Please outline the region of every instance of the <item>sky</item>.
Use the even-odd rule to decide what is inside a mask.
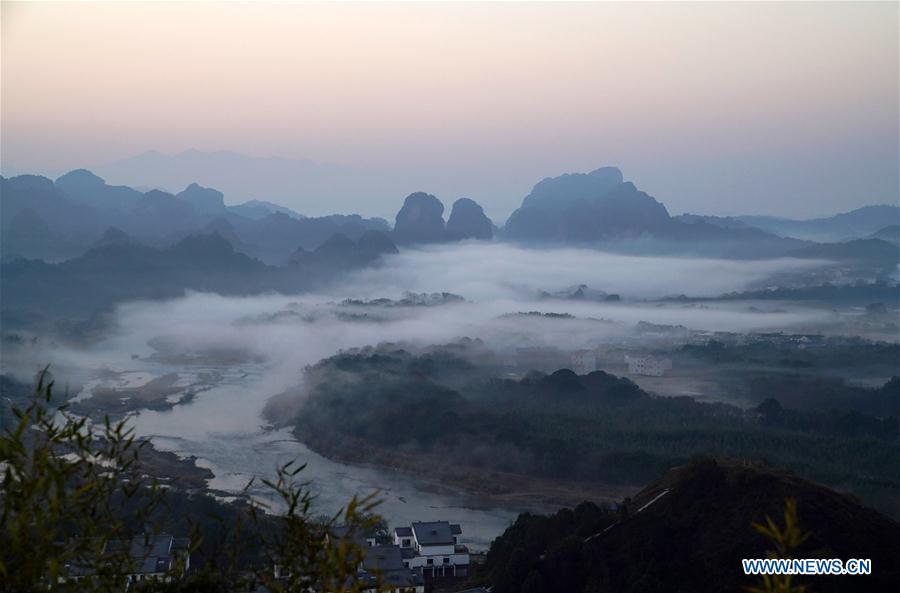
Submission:
[[[225,186],[226,202],[271,197],[304,213],[351,212],[392,217],[406,194],[420,189],[439,196],[447,206],[460,196],[475,198],[495,221],[503,221],[540,178],[618,165],[629,180],[667,205],[671,213],[825,215],[873,203],[897,203],[900,153],[899,3],[280,3],[3,3],[0,93],[0,159],[4,172],[60,173],[77,167],[100,167],[153,149],[171,155],[190,149],[332,163],[351,176],[382,181],[329,194],[263,187],[257,196]]]

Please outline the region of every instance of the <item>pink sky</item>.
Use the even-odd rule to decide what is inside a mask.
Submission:
[[[55,171],[101,164],[153,149],[171,153],[191,148],[323,161],[403,177],[449,202],[463,194],[476,198],[497,216],[516,207],[532,184],[545,176],[612,164],[676,212],[820,214],[898,199],[898,3],[834,3],[428,4],[2,3],[2,158],[5,169]],[[373,213],[377,194],[340,205]]]

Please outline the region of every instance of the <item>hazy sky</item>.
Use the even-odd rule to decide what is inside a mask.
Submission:
[[[674,212],[816,215],[898,200],[898,68],[898,3],[526,3],[464,4],[112,3],[2,3],[2,162],[20,171],[58,171],[110,162],[152,149],[172,154],[190,148],[315,160],[388,175],[407,193],[422,188],[449,202],[464,194],[480,201],[493,217],[503,219],[541,177],[613,164]],[[397,210],[402,193],[386,205],[383,195],[361,195],[337,206],[370,214]],[[298,196],[289,204],[303,211],[310,197]]]

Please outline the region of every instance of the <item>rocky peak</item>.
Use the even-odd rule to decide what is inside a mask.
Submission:
[[[453,205],[446,227],[447,232],[452,236],[465,239],[470,238],[489,240],[493,238],[493,230],[491,222],[484,213],[483,208],[474,201],[468,198],[460,198]]]
[[[443,217],[444,206],[435,196],[422,192],[415,192],[406,198],[403,206],[397,215],[394,230],[394,236],[398,243],[420,243],[439,242],[445,240],[446,235]]]
[[[217,190],[200,186],[196,183],[192,183],[186,189],[175,196],[193,205],[196,210],[201,214],[218,214],[225,211],[224,197],[222,193]]]

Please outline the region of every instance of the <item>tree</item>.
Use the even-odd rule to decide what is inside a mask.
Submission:
[[[791,559],[799,546],[808,538],[809,533],[802,530],[797,519],[797,509],[796,500],[790,498],[785,500],[784,517],[784,528],[780,527],[767,515],[764,524],[753,522],[752,526],[755,531],[767,537],[775,547],[767,553],[769,558]],[[748,593],[802,593],[806,592],[806,586],[795,584],[793,575],[785,574],[781,575],[762,575],[760,587],[747,587]]]
[[[49,591],[122,592],[126,577],[142,559],[131,557],[127,545],[112,553],[107,543],[159,532],[159,517],[165,494],[154,479],[142,476],[138,464],[140,450],[146,443],[137,439],[125,420],[111,422],[107,416],[100,428],[52,403],[54,382],[46,368],[37,377],[34,396],[24,409],[12,408],[13,422],[0,433],[0,506],[0,593]],[[193,574],[189,582],[142,583],[140,591],[234,591],[260,583],[276,593],[317,591],[353,593],[372,586],[357,582],[356,573],[366,550],[352,537],[329,538],[339,523],[349,534],[373,532],[382,521],[373,511],[377,504],[373,494],[360,500],[354,497],[343,510],[326,520],[316,521],[310,515],[311,492],[297,477],[304,467],[289,463],[277,469],[277,479],[263,481],[287,507],[285,513],[275,516],[266,513],[266,504],[251,499],[247,512],[237,513],[220,549],[227,559],[226,566]],[[239,565],[248,544],[258,548],[250,555],[259,559],[248,571]],[[194,529],[190,551],[196,550],[203,541],[199,531]],[[168,573],[179,578],[184,572],[183,557]],[[272,565],[277,563],[286,578],[275,579]]]
[[[0,462],[3,474],[0,501],[2,508],[0,535],[0,590],[22,592],[55,589],[70,575],[77,573],[82,577],[77,588],[84,591],[106,591],[121,590],[123,575],[128,574],[132,561],[126,550],[111,553],[105,549],[108,541],[115,539],[131,539],[135,534],[131,526],[138,525],[143,533],[143,521],[160,502],[161,491],[154,480],[142,477],[135,470],[141,444],[124,421],[113,423],[107,418],[99,429],[87,420],[70,415],[64,405],[52,407],[53,381],[46,367],[37,377],[35,396],[25,409],[13,408],[14,422],[0,436]]]
[[[257,577],[264,586],[275,593],[306,593],[312,590],[328,593],[355,593],[368,589],[371,585],[357,581],[356,574],[365,554],[365,547],[357,543],[358,538],[376,530],[381,518],[371,512],[378,503],[372,494],[362,499],[352,498],[346,507],[324,522],[314,521],[309,514],[312,496],[305,483],[298,482],[297,477],[305,466],[290,462],[277,469],[277,479],[262,481],[276,493],[287,508],[273,534],[265,539],[263,549],[266,560],[261,571],[257,571]],[[266,568],[271,566],[278,566],[279,579]],[[342,537],[335,537],[335,529],[339,524],[342,528]],[[254,506],[253,518],[257,518],[262,505]]]

